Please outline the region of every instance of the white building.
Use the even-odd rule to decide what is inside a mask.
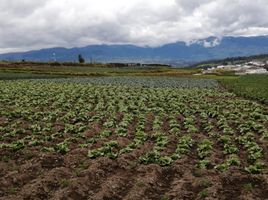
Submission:
[[[256,66],[263,66],[266,64],[260,61],[252,61],[248,63],[251,65]]]
[[[262,68],[250,68],[252,69],[248,69],[240,71],[235,74],[239,75],[254,74],[268,74],[268,71],[266,69]]]
[[[266,62],[268,65],[268,61],[264,62],[260,61],[252,61],[243,64],[231,65],[220,65],[216,67],[212,67],[207,69],[202,72],[204,74],[210,74],[215,73],[221,71],[219,70],[234,71],[237,75],[254,74],[268,74],[268,72],[264,67]],[[218,70],[220,71],[217,71]]]
[[[267,74],[268,72],[266,69],[262,68],[257,68],[259,69],[252,69],[246,70],[246,74]]]

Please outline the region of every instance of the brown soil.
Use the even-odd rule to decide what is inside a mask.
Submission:
[[[32,152],[30,159],[26,159],[29,153],[28,151],[23,151],[9,160],[0,162],[0,200],[6,200],[27,199],[31,200],[42,199],[68,199],[117,200],[124,199],[128,200],[145,199],[218,199],[255,199],[263,200],[268,198],[268,174],[256,175],[250,175],[242,171],[234,168],[224,174],[213,170],[200,170],[195,167],[196,161],[196,156],[194,152],[178,160],[172,165],[168,167],[162,167],[156,164],[142,165],[138,163],[139,156],[149,151],[153,145],[152,141],[147,141],[143,146],[114,160],[106,158],[91,159],[87,158],[87,149],[73,149],[65,155],[54,153]],[[173,145],[166,147],[174,149]]]

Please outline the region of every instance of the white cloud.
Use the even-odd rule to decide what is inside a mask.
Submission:
[[[83,0],[0,0],[0,52],[14,51],[18,51],[56,46],[63,46],[67,47],[80,46],[105,43],[110,44],[126,44],[149,45],[154,46],[179,41],[187,41],[213,36],[221,37],[227,35],[259,35],[268,34],[268,7],[267,0],[183,0]]]

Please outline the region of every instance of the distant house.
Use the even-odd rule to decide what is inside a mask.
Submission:
[[[231,70],[236,68],[238,66],[234,65],[221,65],[216,67],[218,68],[216,69],[222,69]]]
[[[217,69],[223,69],[227,66],[223,65],[219,65],[221,66],[217,66]]]
[[[266,69],[262,68],[257,68],[259,69],[252,69],[246,70],[246,74],[264,74],[268,73],[268,71]]]
[[[245,69],[247,70],[237,72],[236,74],[239,75],[254,74],[268,74],[268,71],[264,68],[252,68],[248,69]]]
[[[266,64],[264,62],[258,61],[253,61],[249,62],[249,65],[258,66],[263,66]]]
[[[129,66],[140,66],[140,63],[126,63],[128,67]]]

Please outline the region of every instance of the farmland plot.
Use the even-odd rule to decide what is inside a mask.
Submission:
[[[74,80],[4,81],[0,81],[0,175],[0,199],[144,199],[234,199],[265,199],[268,195],[267,163],[268,157],[268,111],[266,106],[237,97],[233,94],[219,89],[215,81],[207,80],[175,79],[163,79],[164,85],[160,83],[161,78],[131,78],[128,83],[126,78],[104,78],[102,79]]]

